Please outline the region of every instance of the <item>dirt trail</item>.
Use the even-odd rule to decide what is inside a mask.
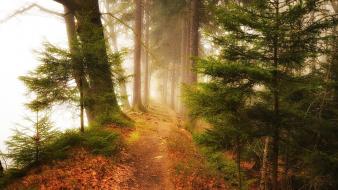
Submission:
[[[224,182],[218,178],[212,170],[208,167],[204,159],[193,142],[190,133],[179,127],[175,113],[165,108],[157,107],[153,107],[148,113],[131,112],[127,114],[135,121],[135,128],[117,128],[113,126],[111,129],[123,136],[126,141],[126,148],[117,156],[113,160],[103,156],[90,154],[84,149],[74,150],[73,157],[65,160],[57,161],[53,164],[42,166],[29,172],[23,179],[12,184],[8,189],[39,189],[43,190],[74,189],[111,190],[221,190],[229,189]]]
[[[147,113],[130,113],[130,115],[136,122],[136,130],[130,135],[127,150],[129,157],[126,161],[133,167],[135,168],[134,177],[134,183],[129,186],[130,189],[149,190],[173,190],[174,186],[171,179],[171,170],[170,172],[171,164],[168,155],[166,140],[170,134],[171,128],[176,127],[174,124],[175,119],[169,111],[163,108],[156,108],[156,112],[161,114]]]

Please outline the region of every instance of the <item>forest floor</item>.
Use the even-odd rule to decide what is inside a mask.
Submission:
[[[148,113],[131,112],[129,115],[136,123],[136,127],[134,131],[130,133],[127,139],[127,152],[125,162],[134,169],[134,184],[128,187],[128,189],[150,190],[177,190],[222,189],[227,189],[225,182],[218,177],[216,173],[211,171],[203,157],[199,153],[192,140],[191,134],[182,128],[182,121],[177,117],[175,112],[167,108],[159,106],[154,106],[150,108]]]
[[[169,109],[159,106],[153,106],[148,113],[130,112],[128,114],[135,122],[135,127],[131,129],[127,128],[123,129],[115,127],[111,128],[120,133],[124,137],[126,144],[125,148],[114,160],[101,156],[92,155],[82,149],[74,151],[74,156],[69,159],[55,162],[50,165],[39,168],[32,171],[17,184],[12,185],[10,189],[18,189],[15,187],[35,187],[38,189],[71,189],[136,190],[208,190],[229,189],[224,181],[219,176],[216,171],[212,170],[208,165],[205,159],[199,152],[192,140],[191,134],[180,127],[181,123],[174,112]]]

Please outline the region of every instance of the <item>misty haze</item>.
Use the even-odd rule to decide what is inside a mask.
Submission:
[[[338,0],[0,0],[0,87],[0,189],[17,190],[27,189],[56,190],[62,189],[145,190],[338,190],[338,114]]]

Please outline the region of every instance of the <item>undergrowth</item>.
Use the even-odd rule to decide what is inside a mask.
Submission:
[[[202,133],[202,135],[198,135],[194,134],[194,140],[198,145],[200,151],[207,161],[208,167],[213,170],[216,170],[228,183],[230,185],[234,188],[238,188],[238,173],[236,164],[234,160],[225,156],[224,152],[222,152],[219,148],[211,146],[207,143],[205,143],[205,137]],[[243,181],[243,185],[242,189],[248,189],[249,187],[253,182],[253,181],[247,179],[245,172],[242,172],[242,176],[241,177]]]
[[[90,128],[85,133],[81,133],[73,130],[69,130],[59,135],[54,142],[50,143],[41,153],[40,161],[37,163],[32,161],[30,164],[20,167],[16,166],[14,161],[14,167],[6,171],[4,176],[0,178],[0,189],[3,189],[9,184],[15,180],[25,176],[27,172],[31,169],[41,165],[51,163],[57,160],[63,160],[71,156],[71,150],[75,148],[84,148],[91,153],[97,155],[102,155],[108,157],[112,157],[118,153],[122,149],[123,145],[122,138],[117,134],[108,130],[95,128]]]

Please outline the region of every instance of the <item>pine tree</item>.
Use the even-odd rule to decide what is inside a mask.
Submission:
[[[222,50],[219,56],[200,61],[196,68],[199,73],[207,75],[210,81],[189,90],[187,96],[192,112],[203,116],[214,125],[231,127],[239,131],[239,134],[244,134],[241,129],[241,125],[250,124],[252,129],[257,129],[261,136],[268,136],[271,140],[271,148],[270,152],[271,162],[272,190],[279,190],[278,174],[281,142],[285,141],[285,134],[291,127],[294,131],[300,126],[306,126],[311,118],[305,117],[307,111],[300,102],[310,100],[300,95],[318,88],[315,81],[319,79],[311,72],[316,58],[325,53],[321,46],[329,37],[326,32],[338,23],[336,18],[323,9],[326,1],[304,0],[278,1],[259,0],[248,3],[244,6],[236,1],[230,1],[224,6],[220,6],[217,10],[217,25],[224,30],[213,35],[214,41]],[[247,133],[252,135],[258,133]]]
[[[36,97],[28,104],[29,108],[35,110],[39,107],[39,111],[45,110],[51,108],[56,105],[63,104],[70,104],[79,107],[81,111],[80,117],[81,121],[80,131],[84,133],[84,109],[86,110],[88,121],[91,121],[89,111],[92,104],[92,97],[89,97],[88,93],[84,93],[83,89],[73,82],[77,80],[74,76],[74,72],[81,72],[81,80],[87,80],[88,74],[88,69],[87,65],[90,64],[85,58],[82,51],[77,51],[76,54],[47,43],[41,53],[40,51],[40,60],[41,64],[34,70],[30,72],[25,76],[21,76],[20,79],[25,84],[28,89],[28,93]],[[110,69],[113,74],[112,80],[117,83],[121,82],[122,80],[126,80],[121,66],[123,53],[118,52],[106,55],[110,66]],[[102,117],[100,120],[101,124],[113,121],[122,125],[129,125],[124,121],[130,121],[124,114],[122,118],[112,115],[107,115],[107,117]],[[102,99],[104,95],[103,94],[94,98],[98,99]],[[77,60],[77,64],[74,64],[74,59]]]
[[[45,49],[40,54],[40,58],[41,64],[34,70],[30,72],[25,76],[21,76],[20,79],[26,86],[29,93],[36,97],[27,105],[29,109],[42,111],[40,110],[51,108],[54,104],[71,103],[78,99],[77,95],[78,89],[77,91],[76,85],[72,84],[73,77],[72,73],[73,71],[73,67],[71,63],[71,55],[65,50],[56,47],[50,44],[45,44]]]
[[[33,125],[31,126],[22,126],[14,130],[14,135],[10,137],[10,138],[6,143],[8,147],[8,153],[9,151],[8,157],[14,161],[16,167],[21,168],[27,167],[33,164],[37,164],[45,157],[49,155],[45,148],[50,144],[54,142],[57,137],[59,133],[58,131],[54,129],[52,124],[49,120],[48,116],[45,115],[39,116],[39,112],[36,112],[36,119],[35,121],[31,119],[27,118],[27,121]]]

